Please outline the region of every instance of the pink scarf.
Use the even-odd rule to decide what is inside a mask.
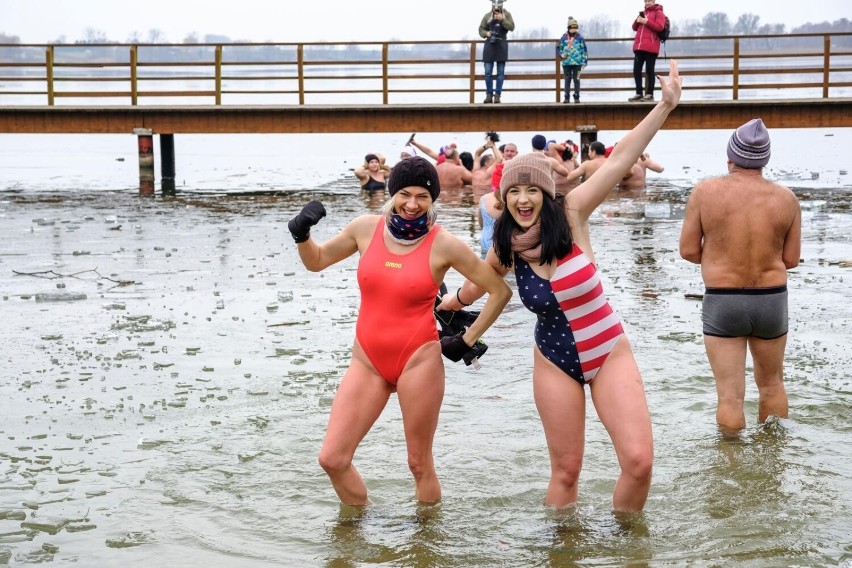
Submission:
[[[512,251],[516,253],[524,260],[530,263],[539,261],[541,256],[541,240],[540,235],[541,229],[540,220],[526,231],[515,230],[512,235],[511,244]]]

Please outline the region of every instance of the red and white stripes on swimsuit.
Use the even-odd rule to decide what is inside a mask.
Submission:
[[[557,267],[550,281],[554,295],[572,330],[584,378],[586,382],[594,378],[603,363],[623,333],[622,325],[604,296],[600,277],[595,266],[575,243],[572,252],[567,256],[557,261]]]

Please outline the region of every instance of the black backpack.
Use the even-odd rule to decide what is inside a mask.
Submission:
[[[661,43],[665,43],[670,36],[671,26],[668,16],[665,16],[665,21],[663,29],[658,33],[658,37]]]

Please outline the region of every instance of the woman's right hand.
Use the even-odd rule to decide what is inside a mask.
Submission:
[[[296,243],[301,243],[307,241],[310,237],[310,228],[318,223],[322,218],[326,216],[326,210],[321,202],[315,200],[308,203],[304,206],[299,214],[289,221],[288,228]]]

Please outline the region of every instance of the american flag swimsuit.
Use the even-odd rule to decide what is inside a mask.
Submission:
[[[538,276],[527,262],[516,255],[514,260],[516,278],[520,297],[525,306],[537,316],[538,320],[535,331],[536,344],[543,355],[568,375],[581,384],[587,384],[592,380],[623,333],[622,325],[605,298],[599,275],[595,266],[575,243],[570,254],[558,260],[554,275],[549,281]]]

